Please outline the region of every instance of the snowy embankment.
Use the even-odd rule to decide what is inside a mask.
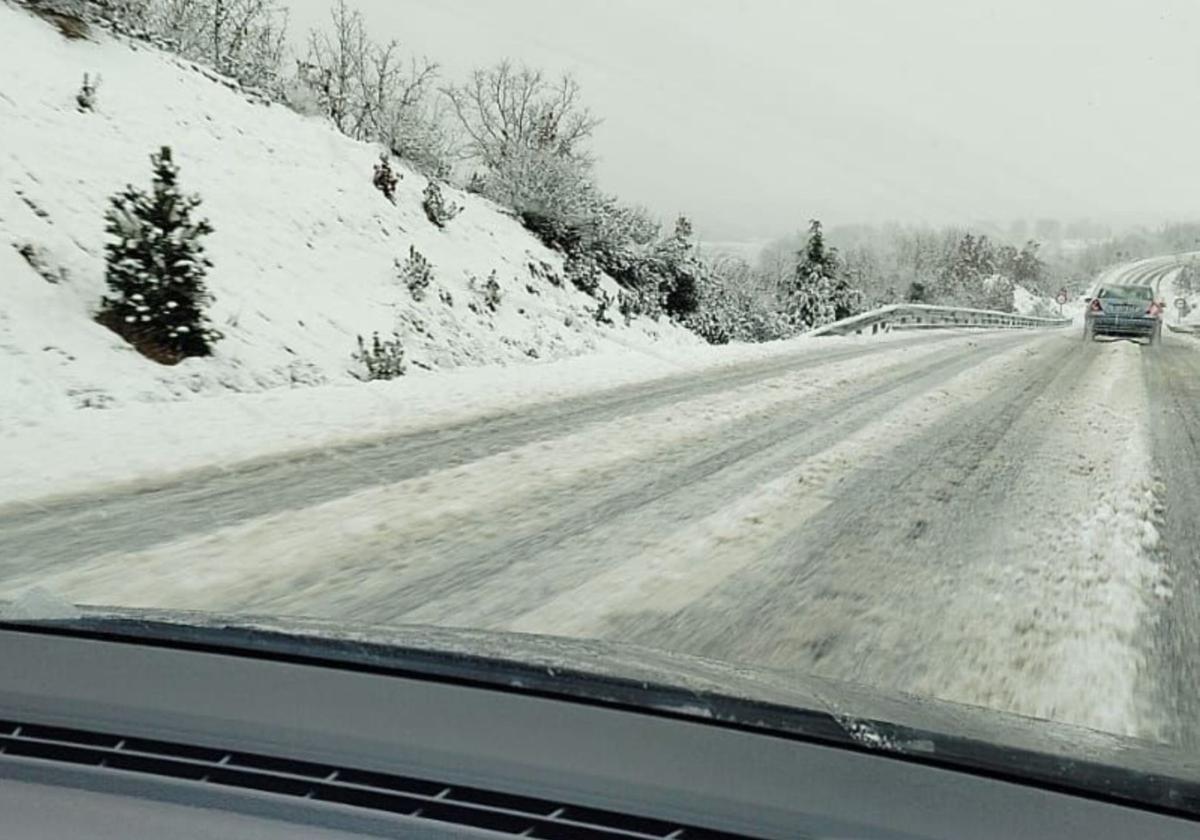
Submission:
[[[67,41],[39,18],[8,5],[0,5],[0,274],[0,360],[8,381],[0,400],[5,415],[25,417],[67,409],[352,381],[357,336],[399,334],[412,371],[568,357],[610,349],[696,346],[698,338],[674,325],[641,319],[609,325],[595,323],[595,301],[562,279],[562,257],[541,245],[517,221],[486,200],[447,187],[447,198],[465,209],[442,230],[431,222],[421,207],[426,178],[402,167],[394,207],[370,183],[379,148],[350,140],[319,119],[306,118],[282,106],[260,104],[214,81],[190,63],[143,45],[94,32],[93,40]],[[105,290],[103,214],[112,195],[129,184],[146,189],[150,180],[149,155],[163,146],[172,147],[183,190],[203,198],[199,212],[216,230],[207,240],[213,325],[224,334],[212,358],[193,358],[168,368],[147,360],[92,319]],[[419,302],[396,274],[413,247],[433,264],[433,281]],[[74,97],[85,73],[100,80],[94,112],[79,112]],[[484,303],[482,287],[494,271],[502,299],[494,312]]]

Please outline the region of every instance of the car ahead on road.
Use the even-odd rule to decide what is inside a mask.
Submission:
[[[417,837],[432,840],[533,837],[554,840],[729,840],[736,838],[871,838],[881,840],[1195,838],[1200,830],[1200,763],[1182,749],[922,698],[908,698],[798,674],[762,671],[611,643],[424,627],[372,628],[329,623],[122,610],[65,611],[58,619],[0,605],[0,837],[9,838],[313,838]]]
[[[1084,339],[1091,340],[1098,336],[1108,336],[1128,338],[1147,338],[1151,346],[1161,342],[1163,305],[1155,300],[1153,287],[1140,285],[1107,285],[1099,288],[1094,297],[1088,298],[1085,314]]]

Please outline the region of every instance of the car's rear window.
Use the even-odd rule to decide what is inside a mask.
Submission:
[[[1110,286],[1099,289],[1098,297],[1108,299],[1153,300],[1153,291],[1151,287],[1145,286]]]

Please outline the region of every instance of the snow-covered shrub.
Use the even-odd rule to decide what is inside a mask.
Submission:
[[[783,311],[769,284],[745,260],[731,256],[719,256],[706,263],[700,275],[699,304],[696,310],[683,319],[683,324],[712,344],[724,344],[732,341],[745,342],[760,342],[789,337],[799,331],[794,320]]]
[[[598,298],[596,307],[594,311],[594,319],[597,324],[611,326],[615,324],[611,314],[611,310],[613,301],[609,293],[603,291]]]
[[[372,337],[371,347],[367,347],[361,335],[357,336],[358,351],[352,354],[352,358],[362,366],[362,373],[356,375],[368,381],[389,380],[405,375],[407,367],[404,358],[404,350],[398,335],[394,334],[392,339],[381,340],[376,331]]]
[[[165,146],[151,158],[154,169],[152,191],[148,194],[131,186],[111,198],[105,221],[110,240],[106,245],[106,279],[111,295],[103,297],[97,320],[124,337],[148,357],[171,364],[185,357],[210,355],[211,344],[222,337],[209,323],[204,310],[212,302],[203,279],[211,263],[204,255],[202,239],[214,230],[207,220],[193,220],[193,214],[201,202],[198,196],[181,194],[178,185],[178,168],[173,162],[170,148]]]
[[[380,154],[379,160],[374,166],[372,180],[374,187],[382,193],[389,202],[395,204],[395,191],[399,178],[391,166],[388,153],[384,152]]]
[[[557,287],[563,286],[563,280],[560,274],[554,269],[553,265],[545,261],[538,261],[528,263],[528,269],[531,276],[535,279],[544,280]]]
[[[437,181],[430,179],[427,184],[424,193],[422,206],[429,221],[439,228],[444,228],[446,224],[454,218],[462,211],[462,207],[445,199]]]
[[[433,269],[431,264],[414,246],[410,246],[409,254],[406,260],[402,263],[397,259],[395,262],[398,272],[399,279],[407,286],[414,300],[422,301],[433,279]]]
[[[600,286],[601,272],[595,261],[590,255],[578,252],[569,254],[564,262],[564,273],[566,277],[575,287],[589,295],[595,295]]]
[[[586,209],[590,186],[587,164],[574,159],[557,156],[540,149],[514,147],[510,153],[495,164],[485,177],[482,194],[515,212],[525,226],[550,247],[562,248],[572,225],[582,217]]]
[[[497,273],[494,269],[490,273],[488,278],[484,283],[482,287],[482,295],[485,306],[492,312],[497,312],[501,304],[502,294],[498,280]]]
[[[82,85],[76,97],[77,106],[79,111],[84,112],[90,112],[94,110],[96,93],[100,80],[98,76],[94,81],[89,80],[89,75],[86,72],[83,77]]]
[[[439,298],[444,305],[452,307],[454,302],[453,296],[449,289],[442,287],[439,290]]]

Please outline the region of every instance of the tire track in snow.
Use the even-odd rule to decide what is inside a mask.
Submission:
[[[981,402],[1000,406],[1013,402],[1009,388],[1023,386],[1032,399],[1059,371],[1040,357],[1054,337],[993,356],[928,390],[911,394],[835,445],[794,463],[782,477],[732,501],[708,522],[679,529],[669,549],[658,543],[627,563],[623,573],[637,584],[629,599],[603,598],[603,589],[618,583],[614,580],[571,594],[524,617],[509,628],[535,632],[567,632],[580,635],[615,635],[630,640],[724,658],[777,664],[771,659],[779,647],[786,657],[804,653],[778,641],[791,631],[765,629],[764,622],[795,623],[796,613],[783,592],[815,575],[825,574],[838,563],[823,552],[825,540],[848,550],[853,539],[868,565],[888,554],[897,517],[907,530],[914,506],[895,503],[881,488],[901,485],[921,471],[904,453],[933,436],[946,436],[946,426],[962,425],[962,412]],[[732,554],[746,566],[716,587],[681,605],[672,589],[677,574],[691,574],[706,565],[738,565],[722,559]],[[657,572],[663,555],[672,556],[671,568]],[[969,470],[975,461],[965,457],[962,465]],[[1036,373],[1046,382],[1027,380]]]
[[[901,352],[845,360],[760,381],[564,433],[451,468],[295,511],[260,517],[204,535],[170,541],[137,554],[125,552],[60,564],[48,573],[46,566],[9,575],[4,584],[10,591],[37,581],[79,601],[239,610],[266,604],[279,611],[282,601],[304,611],[334,611],[362,603],[371,583],[391,583],[407,574],[422,577],[431,566],[435,573],[459,558],[445,556],[444,536],[464,532],[476,542],[510,527],[513,516],[522,516],[528,495],[542,492],[557,507],[569,501],[572,488],[594,484],[610,469],[631,469],[664,446],[714,439],[715,432],[761,411],[825,399],[825,388],[841,380],[902,366],[907,360],[931,357],[943,351],[941,342],[915,344]],[[1020,334],[960,337],[954,347],[1029,340]],[[333,597],[339,589],[346,602]],[[517,500],[516,511],[505,509]]]
[[[1145,406],[1135,346],[1091,346],[1060,336],[1023,382],[1008,376],[990,379],[991,395],[939,416],[932,425],[857,471],[791,537],[778,541],[773,561],[746,568],[687,606],[662,612],[607,613],[605,635],[727,660],[754,662],[1141,735],[1159,735],[1158,719],[1143,687],[1160,570],[1155,558],[1157,490],[1149,467]],[[1080,448],[1095,435],[1120,441],[1120,451],[1072,474]]]
[[[134,551],[196,533],[203,533],[265,515],[329,501],[369,487],[395,483],[633,414],[836,363],[963,339],[961,333],[923,336],[878,345],[829,348],[622,387],[431,429],[244,464],[233,469],[201,470],[159,486],[123,488],[35,505],[18,505],[0,509],[0,565],[7,561],[11,569],[67,563],[109,551]]]

